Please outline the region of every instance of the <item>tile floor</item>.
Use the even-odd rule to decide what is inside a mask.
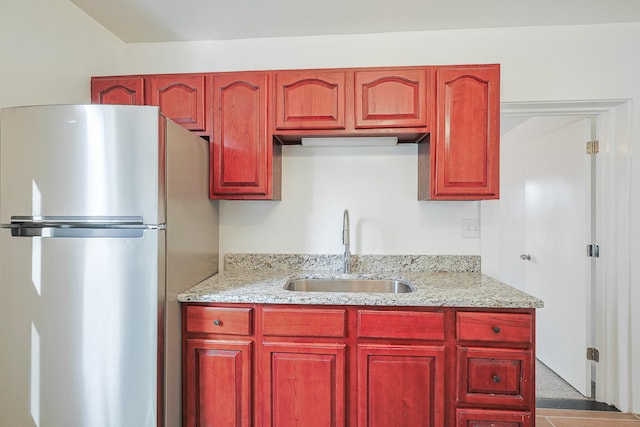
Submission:
[[[536,427],[640,427],[640,416],[632,414],[607,411],[552,409],[536,408]]]

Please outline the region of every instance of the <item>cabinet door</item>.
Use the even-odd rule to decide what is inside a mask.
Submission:
[[[398,68],[385,70],[355,71],[355,128],[380,128],[427,127],[430,105],[427,101],[427,93],[428,81],[427,76],[430,72],[431,68],[411,69]]]
[[[275,73],[276,107],[276,118],[275,125],[276,129],[345,129],[346,77],[346,72],[338,71],[306,70],[308,71],[279,71]]]
[[[498,411],[465,409],[458,409],[456,413],[457,427],[531,427],[531,413],[527,412]]]
[[[345,354],[345,345],[339,344],[263,343],[263,396],[262,403],[264,420],[258,425],[277,427],[345,427],[346,405],[345,381],[346,377]]]
[[[211,197],[219,199],[268,199],[279,198],[274,191],[273,169],[275,152],[267,126],[267,95],[268,73],[234,73],[215,76],[213,80],[214,130],[211,154]]]
[[[531,350],[519,350],[515,349],[458,347],[457,387],[457,401],[467,403],[497,405],[530,409],[534,405],[535,389],[533,382],[533,360]]]
[[[142,77],[120,78],[112,78],[92,77],[91,82],[91,99],[93,104],[109,104],[132,105],[144,105],[144,80]]]
[[[171,75],[167,76],[153,76],[148,78],[149,90],[147,105],[152,105],[159,106],[163,114],[177,123],[186,128],[193,131],[207,131],[206,126],[205,79],[205,75]]]
[[[445,425],[445,357],[444,347],[436,346],[404,345],[357,345],[357,392],[358,426],[363,427],[441,427]]]
[[[199,339],[187,339],[185,348],[184,415],[184,422],[186,427],[225,427],[229,426],[248,427],[252,425],[252,343],[248,341],[223,341]]]
[[[431,199],[499,199],[499,133],[500,93],[499,66],[494,65],[472,67],[436,67],[437,127],[431,137]]]

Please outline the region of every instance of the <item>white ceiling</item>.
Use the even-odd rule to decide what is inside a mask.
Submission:
[[[321,0],[84,0],[70,0],[125,42],[150,42],[239,39],[245,38],[281,37],[338,34],[354,34],[500,27],[569,25],[640,22],[640,0]]]

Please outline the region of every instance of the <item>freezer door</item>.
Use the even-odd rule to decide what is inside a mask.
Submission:
[[[5,108],[0,111],[0,224],[8,224],[11,215],[36,216],[141,216],[146,224],[162,224],[164,207],[159,205],[159,188],[164,182],[163,148],[159,142],[159,112],[157,107],[105,105],[53,105],[44,106]]]
[[[158,360],[159,335],[162,327],[161,301],[164,297],[164,252],[164,231],[144,230],[142,238],[40,238],[11,237],[11,229],[0,229],[0,346],[0,426],[81,427],[157,427],[158,371],[163,372]]]

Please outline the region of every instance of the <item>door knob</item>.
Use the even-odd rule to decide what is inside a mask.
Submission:
[[[523,261],[524,260],[530,261],[531,259],[531,258],[530,254],[521,254],[520,257]]]

